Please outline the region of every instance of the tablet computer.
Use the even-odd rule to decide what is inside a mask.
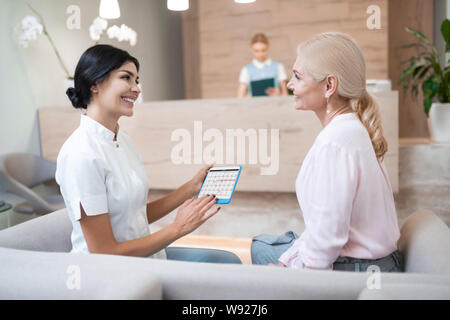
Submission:
[[[228,204],[231,200],[233,194],[242,168],[241,166],[219,166],[210,168],[204,180],[201,188],[197,198],[209,194],[216,195],[217,199],[217,204]]]
[[[269,79],[264,79],[255,81],[251,81],[251,84],[250,82],[252,96],[267,96],[266,89],[275,87],[275,79],[273,78],[267,78]]]

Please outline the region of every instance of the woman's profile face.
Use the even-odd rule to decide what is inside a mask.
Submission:
[[[287,85],[288,89],[292,90],[295,97],[295,108],[298,110],[314,110],[326,105],[325,91],[323,84],[316,81],[307,71],[302,63],[298,57],[293,67],[293,75]]]
[[[269,46],[266,44],[261,42],[257,42],[252,45],[252,52],[255,59],[261,62],[263,62],[267,59],[268,55]]]
[[[105,111],[113,114],[118,117],[122,116],[132,116],[133,112],[134,104],[141,92],[140,88],[138,86],[138,74],[136,66],[133,62],[127,62],[117,69],[112,71],[104,81],[96,85],[96,91],[93,92],[93,99],[97,105]]]

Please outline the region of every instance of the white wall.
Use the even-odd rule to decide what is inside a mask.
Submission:
[[[443,20],[449,17],[450,9],[450,0],[434,0],[434,43],[439,52],[442,52],[445,48],[445,42],[443,38],[440,30],[441,26]],[[445,65],[450,56],[449,54],[445,55],[442,55],[440,61],[442,65]]]
[[[450,19],[450,0],[447,0],[447,4],[446,2],[447,8],[447,18]],[[445,56],[447,56],[447,62],[450,58],[450,53],[449,53]]]
[[[14,27],[27,15],[34,15],[26,5],[27,1],[44,16],[47,28],[72,76],[80,55],[89,47],[95,44],[89,37],[89,26],[98,14],[99,0],[0,0],[0,69],[1,73],[0,82],[0,154],[15,152],[25,152],[40,154],[40,146],[37,116],[37,109],[45,106],[71,107],[70,102],[65,94],[65,75],[46,37],[42,35],[26,49],[20,48],[14,42],[12,36]],[[140,76],[143,92],[144,101],[182,99],[184,95],[181,37],[181,22],[180,13],[168,11],[166,7],[166,1],[142,0],[119,0],[121,11],[121,18],[109,21],[109,25],[115,24],[119,26],[124,23],[138,32],[137,45],[132,47],[127,43],[108,39],[106,35],[100,42],[110,44],[128,51],[139,60],[141,65]],[[70,5],[78,5],[81,10],[81,30],[69,30],[66,26],[67,15],[66,8]]]
[[[450,0],[447,0],[447,18],[449,18],[450,20]]]

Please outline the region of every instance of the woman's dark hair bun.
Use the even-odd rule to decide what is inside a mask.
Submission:
[[[87,108],[87,106],[83,104],[82,100],[78,94],[75,88],[71,87],[67,89],[66,94],[70,100],[72,104],[75,108]]]

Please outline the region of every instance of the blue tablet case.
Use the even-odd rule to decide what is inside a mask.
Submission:
[[[233,167],[238,167],[238,171],[237,176],[232,189],[230,196],[226,198],[223,198],[217,199],[217,204],[226,204],[230,203],[232,197],[234,193],[242,168],[242,166],[230,166]],[[197,196],[197,198],[198,198],[204,186],[206,180],[210,172],[209,170],[203,182],[199,193]],[[222,167],[214,167],[210,169],[217,169]],[[225,170],[223,171],[226,171],[227,166],[223,166],[223,167]]]

